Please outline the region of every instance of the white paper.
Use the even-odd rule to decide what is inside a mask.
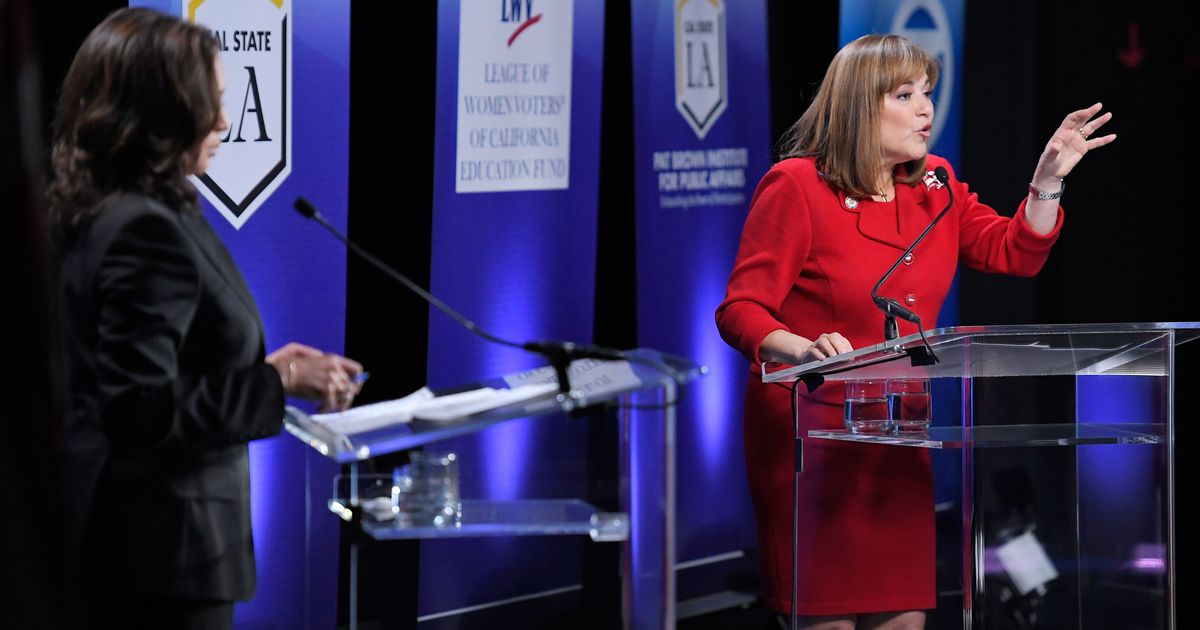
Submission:
[[[506,389],[485,388],[436,398],[423,403],[414,412],[413,416],[423,420],[442,421],[457,419],[492,409],[541,397],[557,391],[557,385],[553,383],[533,384]]]
[[[505,389],[484,388],[437,397],[426,387],[400,399],[382,402],[355,408],[342,412],[318,414],[310,416],[312,420],[339,434],[348,435],[374,430],[392,425],[408,423],[415,418],[437,421],[453,420],[503,406],[537,398],[557,391],[556,383],[532,384]]]
[[[340,434],[348,435],[372,430],[395,424],[402,424],[411,421],[414,412],[421,404],[434,398],[433,393],[425,386],[413,393],[400,399],[381,402],[354,408],[341,412],[318,414],[309,417],[313,420]]]
[[[1002,545],[995,551],[998,558],[1019,592],[1023,595],[1058,577],[1058,573],[1040,543],[1031,532],[1027,532]]]
[[[538,2],[536,10],[532,1],[460,0],[455,181],[455,193],[567,189],[570,183],[572,67],[573,63],[574,2]]]

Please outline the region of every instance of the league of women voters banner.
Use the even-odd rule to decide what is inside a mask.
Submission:
[[[557,0],[440,0],[438,9],[435,163],[430,290],[483,328],[511,340],[558,339],[589,343],[593,328],[596,268],[601,86],[604,46],[604,2]],[[558,537],[517,537],[422,543],[419,607],[420,619],[495,601],[552,592],[578,584],[583,543]],[[587,453],[586,423],[551,423],[525,420],[506,424],[438,446],[455,451],[474,474],[462,476],[461,496],[506,500],[536,496],[583,496],[586,476],[556,469],[551,453]],[[543,358],[482,341],[439,312],[432,311],[429,324],[428,380],[431,386],[454,386],[541,366]],[[471,588],[463,588],[463,566],[471,566]]]

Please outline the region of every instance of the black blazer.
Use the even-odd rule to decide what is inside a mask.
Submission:
[[[179,213],[143,195],[126,194],[109,205],[63,249],[59,267],[60,315],[67,393],[65,459],[85,587],[221,600],[248,599],[256,589],[249,498],[247,441],[280,432],[285,398],[278,373],[264,361],[263,333],[259,313],[238,269],[208,222],[198,213]]]

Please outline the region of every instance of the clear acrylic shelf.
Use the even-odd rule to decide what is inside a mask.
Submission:
[[[807,435],[812,438],[935,449],[960,449],[1047,446],[1106,445],[1130,445],[1160,444],[1166,440],[1166,426],[1162,424],[1105,424],[1063,423],[961,427],[932,427],[923,433],[855,434],[844,430],[810,431]]]
[[[399,525],[396,521],[378,520],[363,516],[362,528],[365,533],[376,540],[386,540],[536,535],[586,535],[596,542],[625,541],[629,535],[629,519],[627,514],[603,512],[582,500],[572,499],[532,499],[508,501],[462,500],[461,505],[461,519],[458,525],[440,527]],[[330,510],[340,515],[346,507],[341,499],[330,500]]]

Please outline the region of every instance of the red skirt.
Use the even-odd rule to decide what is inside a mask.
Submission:
[[[797,569],[797,615],[827,615],[929,609],[935,608],[935,563],[933,494],[929,453],[923,449],[804,438],[804,470],[800,476]],[[791,609],[792,510],[794,434],[789,389],[781,385],[765,384],[751,376],[745,400],[744,441],[749,484],[756,513],[765,603],[772,609],[787,614]],[[842,429],[842,383],[834,382],[823,385],[815,395],[803,395],[798,403],[802,437],[811,429]]]

